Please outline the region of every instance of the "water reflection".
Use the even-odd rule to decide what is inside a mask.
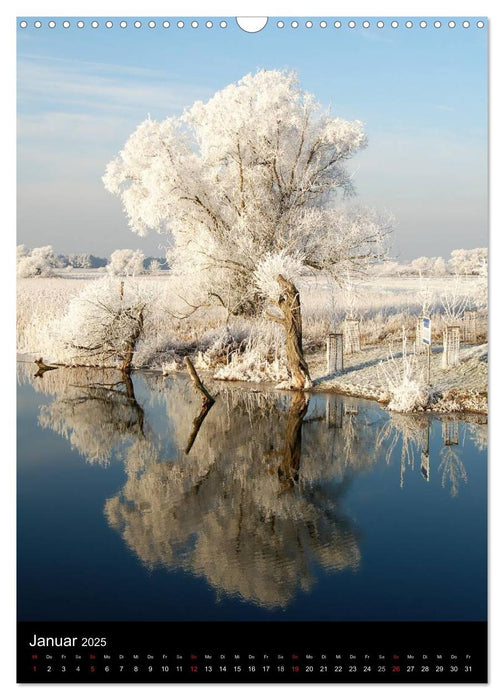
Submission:
[[[299,591],[312,589],[318,569],[355,571],[360,567],[359,530],[355,522],[345,513],[345,495],[355,476],[373,469],[379,461],[400,465],[399,482],[404,488],[407,470],[415,471],[428,482],[439,470],[441,483],[454,497],[468,477],[461,458],[461,445],[468,438],[481,450],[486,447],[486,426],[480,417],[470,424],[443,417],[441,454],[432,455],[431,416],[387,414],[375,405],[333,395],[281,394],[219,387],[217,403],[202,416],[201,405],[188,380],[146,375],[130,378],[114,371],[84,369],[60,370],[34,378],[31,366],[20,365],[20,381],[30,381],[36,390],[52,396],[52,401],[39,409],[39,424],[62,435],[90,464],[108,465],[113,457],[122,460],[128,478],[119,493],[106,501],[104,511],[109,525],[120,533],[129,548],[147,568],[180,569],[205,578],[219,594],[233,595],[267,608],[286,607]]]
[[[42,427],[51,429],[66,438],[75,449],[91,464],[95,463],[105,466],[109,463],[112,455],[127,440],[145,440],[144,423],[144,411],[136,400],[131,378],[126,375],[110,372],[111,376],[101,376],[98,383],[82,377],[80,372],[72,372],[72,380],[56,393],[56,397],[51,404],[40,407],[39,423]],[[51,377],[60,379],[64,373],[57,375],[52,373]],[[51,383],[47,375],[44,379],[45,386]]]

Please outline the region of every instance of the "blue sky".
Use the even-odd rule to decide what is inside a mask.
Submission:
[[[399,28],[378,28],[372,17],[369,29],[356,17],[357,28],[278,28],[273,18],[259,34],[245,34],[231,18],[226,29],[184,26],[148,28],[146,19],[138,30],[128,16],[128,29],[119,28],[119,17],[108,30],[101,18],[97,29],[86,27],[63,29],[61,19],[55,18],[56,27],[35,29],[29,18],[27,28],[18,30],[18,241],[30,245],[52,244],[58,252],[86,251],[106,255],[118,247],[142,248],[146,254],[158,254],[164,239],[155,233],[142,240],[129,231],[119,200],[105,191],[100,180],[107,162],[118,152],[137,124],[149,114],[158,120],[178,112],[198,99],[208,100],[216,90],[259,68],[288,68],[297,70],[301,85],[341,117],[364,121],[370,146],[353,161],[358,200],[389,210],[397,217],[394,251],[402,260],[423,255],[448,255],[453,248],[487,245],[487,166],[486,145],[487,75],[487,29],[478,29],[472,17],[470,29],[462,28],[462,17],[451,30],[443,18],[439,30],[428,17],[428,27],[407,28],[399,17]]]

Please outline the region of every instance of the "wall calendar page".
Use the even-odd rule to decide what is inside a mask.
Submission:
[[[175,17],[141,16],[19,16],[17,20],[17,682],[23,684],[184,683],[483,684],[487,682],[487,324],[488,302],[487,17]]]

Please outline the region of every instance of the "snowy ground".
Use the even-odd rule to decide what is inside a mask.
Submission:
[[[442,331],[447,322],[443,310],[443,294],[458,285],[458,293],[475,300],[481,291],[478,279],[387,277],[370,278],[356,282],[352,300],[352,315],[360,320],[361,353],[345,356],[345,372],[339,376],[327,375],[324,348],[327,334],[336,330],[349,309],[345,291],[321,277],[310,276],[299,280],[303,317],[304,345],[315,391],[336,391],[386,402],[390,398],[383,368],[401,373],[403,333],[409,338],[408,352],[415,334],[416,321],[421,309],[422,294],[427,288],[431,297],[433,343],[430,390],[437,400],[429,409],[442,411],[465,410],[486,412],[487,372],[486,317],[482,311],[478,312],[477,333],[479,345],[462,347],[460,366],[446,370],[441,368]],[[184,368],[183,357],[190,354],[198,369],[215,378],[258,383],[267,382],[270,388],[285,378],[283,329],[266,321],[236,318],[226,319],[222,309],[204,309],[185,320],[177,320],[171,312],[176,299],[176,288],[170,272],[136,278],[126,282],[154,292],[156,300],[145,323],[145,333],[138,346],[134,360],[134,367],[170,371]],[[68,310],[70,300],[105,275],[104,270],[60,270],[56,278],[18,279],[18,304],[17,347],[19,352],[38,357],[43,356],[46,362],[66,363],[65,355],[59,346],[58,326]],[[425,388],[427,384],[425,355],[419,355],[413,374]]]
[[[442,412],[455,411],[468,411],[487,412],[487,384],[488,378],[487,357],[488,347],[487,344],[461,347],[459,365],[448,369],[442,369],[442,347],[434,347],[431,355],[430,386],[434,392],[440,395],[437,401],[430,406],[430,410]],[[343,374],[327,374],[325,353],[318,353],[308,358],[315,391],[334,391],[340,393],[374,399],[386,403],[390,398],[385,381],[383,369],[394,363],[394,369],[402,364],[402,348],[399,343],[387,349],[382,346],[364,347],[360,353],[345,356]],[[422,354],[416,357],[417,374],[420,383],[427,386],[427,354]],[[391,361],[390,355],[396,359]]]

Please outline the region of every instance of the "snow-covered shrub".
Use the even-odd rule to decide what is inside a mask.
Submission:
[[[342,295],[341,293],[346,318],[350,319],[354,319],[358,316],[356,311],[358,299],[358,294],[356,280],[352,278],[348,271],[344,277],[344,281],[342,284]]]
[[[394,357],[391,353],[387,362],[383,362],[378,366],[381,377],[385,384],[390,398],[387,409],[392,411],[403,412],[409,412],[426,409],[431,395],[424,382],[423,374],[418,365],[417,355],[407,353],[406,340],[403,334],[403,349],[401,358]]]
[[[231,354],[239,349],[244,339],[243,333],[234,334],[231,330],[229,325],[216,329],[211,329],[204,333],[199,342],[201,348],[194,359],[194,366],[199,369],[211,369],[223,364],[227,364]]]
[[[107,267],[108,274],[115,276],[137,276],[144,273],[144,268],[143,264],[145,256],[140,250],[134,251],[130,249],[118,249],[113,252],[110,257],[110,261]]]
[[[22,278],[39,277],[49,277],[54,275],[54,269],[57,265],[57,263],[52,246],[46,246],[34,248],[30,251],[26,246],[22,245],[17,247],[17,275]]]
[[[430,316],[434,307],[435,301],[435,296],[432,289],[429,285],[428,282],[424,282],[424,285],[419,289],[418,294],[418,301],[421,306],[421,312],[422,316]]]
[[[473,295],[463,283],[462,279],[457,275],[454,279],[451,284],[446,286],[440,296],[440,300],[444,314],[444,318],[446,325],[460,325],[465,311],[471,307],[472,303]]]
[[[122,282],[106,277],[87,285],[79,295],[71,300],[67,315],[55,325],[55,332],[62,346],[66,349],[67,361],[74,364],[105,366],[116,366],[120,363],[126,370],[131,363],[137,342],[143,334],[145,319],[153,299],[152,291],[131,281]]]
[[[258,323],[253,326],[249,338],[241,343],[241,347],[230,354],[227,364],[215,371],[214,378],[233,381],[247,381],[258,382],[269,381],[282,382],[288,379],[282,340],[283,329],[279,329],[276,325],[265,323]]]
[[[161,269],[161,264],[159,260],[155,258],[154,258],[150,261],[148,269],[150,273],[154,275],[158,273]]]

